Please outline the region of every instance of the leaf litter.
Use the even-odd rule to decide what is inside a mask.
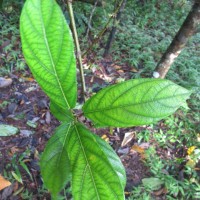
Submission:
[[[14,170],[14,166],[10,166],[7,170],[7,166],[15,156],[19,159],[22,154],[24,155],[23,160],[27,167],[27,170],[23,169],[18,162],[17,165],[22,176],[22,185],[16,190],[10,188],[6,196],[4,190],[4,197],[5,195],[7,200],[15,194],[17,197],[21,198],[21,194],[26,190],[30,191],[33,195],[33,200],[37,199],[38,189],[43,187],[39,166],[39,158],[38,154],[42,152],[46,143],[52,134],[54,129],[59,123],[49,112],[49,101],[45,94],[40,89],[30,76],[29,72],[25,72],[22,79],[20,74],[15,74],[11,85],[6,88],[1,88],[0,105],[0,116],[0,124],[11,125],[19,129],[20,134],[6,137],[0,137],[0,160],[4,160],[4,162],[0,163],[0,173],[6,170],[9,174]],[[125,190],[126,194],[129,196],[134,186],[141,184],[143,179],[151,176],[147,167],[144,163],[145,157],[145,150],[151,146],[151,143],[138,143],[137,133],[150,128],[148,126],[120,129],[120,131],[117,129],[113,131],[114,135],[111,135],[109,129],[94,129],[89,121],[85,121],[84,117],[80,114],[81,121],[86,122],[86,125],[112,146],[119,155],[126,169],[127,177],[127,184]],[[87,72],[86,83],[90,91],[95,93],[105,86],[124,80],[130,79],[129,67],[117,65],[107,61],[100,61],[96,64],[102,65],[101,70],[94,68],[93,73]],[[166,193],[165,187],[153,192],[155,195],[159,197]],[[44,198],[50,199],[49,194],[46,190],[44,193]],[[33,178],[32,181],[26,170],[29,171]],[[111,65],[107,71],[103,70],[109,65]],[[2,197],[2,192],[0,192],[0,200]],[[162,122],[158,126],[162,127]],[[26,153],[28,148],[30,153]],[[161,155],[165,154],[164,150]],[[133,73],[137,73],[135,69]],[[18,181],[14,181],[15,185]]]

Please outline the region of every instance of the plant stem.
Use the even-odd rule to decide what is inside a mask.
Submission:
[[[86,33],[86,37],[88,37],[91,25],[93,15],[96,8],[97,4],[99,1],[100,0],[96,0],[96,1],[93,7],[90,17],[89,16],[88,27]]]
[[[114,19],[113,25],[112,29],[108,38],[107,44],[105,48],[105,50],[103,56],[104,58],[108,56],[112,45],[114,40],[117,29],[117,27],[120,22],[121,15],[123,10],[124,10],[126,3],[127,0],[123,0],[123,1],[117,14],[115,18]]]
[[[77,54],[78,61],[78,65],[80,74],[81,83],[81,87],[82,91],[81,90],[82,95],[81,95],[85,103],[86,97],[85,98],[86,90],[84,74],[82,62],[82,58],[81,53],[79,42],[76,28],[74,16],[72,5],[72,0],[67,0],[67,3],[69,11],[70,18],[72,30],[75,42]]]

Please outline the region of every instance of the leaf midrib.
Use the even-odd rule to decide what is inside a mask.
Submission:
[[[88,114],[97,112],[101,112],[107,110],[105,111],[116,109],[128,107],[132,106],[145,104],[154,102],[167,99],[170,99],[174,97],[183,96],[190,94],[190,92],[186,93],[184,93],[177,95],[176,95],[169,97],[163,98],[159,98],[155,100],[146,101],[137,103],[129,104],[127,104],[119,106],[113,106],[113,107],[110,105],[106,105],[108,106],[100,109],[98,109],[89,111],[84,111],[85,114]],[[87,108],[85,109],[87,110]]]
[[[88,167],[89,170],[91,175],[93,184],[98,198],[98,200],[100,200],[99,194],[97,189],[96,186],[93,176],[93,174],[91,170],[89,162],[87,158],[86,153],[83,146],[79,133],[78,128],[77,130],[77,126],[75,123],[74,128],[75,126],[75,130],[77,134],[79,142],[81,146],[82,151],[84,155],[86,163],[86,169]]]
[[[66,98],[61,84],[58,77],[55,64],[52,57],[50,49],[48,43],[48,41],[45,28],[44,24],[43,15],[42,17],[42,12],[41,3],[40,5],[40,9],[41,13],[40,11],[41,15],[40,16],[42,24],[42,30],[44,38],[45,44],[46,47],[49,55],[49,59],[50,58],[53,69],[56,79],[57,82],[60,89],[65,102],[68,108],[70,108],[69,104]]]

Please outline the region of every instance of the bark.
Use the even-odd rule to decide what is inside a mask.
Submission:
[[[73,0],[75,1],[79,1],[84,3],[88,3],[94,5],[95,5],[95,2],[97,1],[93,0]],[[103,6],[103,2],[104,1],[100,0],[99,1],[96,6],[100,6],[99,7]]]
[[[103,57],[107,57],[109,53],[114,40],[117,29],[117,26],[120,22],[122,11],[124,10],[127,0],[123,0],[122,4],[121,5],[118,13],[117,14],[116,18],[115,18],[113,26],[108,39],[107,44],[105,48],[105,51]]]
[[[173,40],[168,48],[162,57],[160,61],[156,67],[153,73],[153,77],[156,78],[165,78],[166,75],[170,68],[170,67],[175,60],[181,52],[185,46],[190,37],[194,35],[200,23],[200,0],[196,0],[191,10],[180,29]]]

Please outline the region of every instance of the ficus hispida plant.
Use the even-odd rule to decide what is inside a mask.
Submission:
[[[60,8],[54,0],[26,0],[20,19],[20,30],[23,52],[26,61],[30,69],[38,83],[50,99],[50,107],[52,114],[62,123],[55,131],[54,135],[49,140],[41,157],[40,164],[42,177],[45,185],[51,193],[54,199],[58,199],[59,192],[64,188],[68,181],[71,181],[73,199],[78,200],[121,200],[125,199],[124,192],[126,181],[126,174],[123,166],[119,158],[109,144],[94,134],[82,124],[78,120],[73,111],[77,100],[76,63],[74,52],[74,47],[72,35]],[[103,89],[86,101],[82,108],[84,115],[92,121],[95,126],[102,127],[127,127],[150,124],[155,122],[173,113],[183,104],[190,95],[189,91],[167,80],[159,79],[134,79],[110,86]]]

